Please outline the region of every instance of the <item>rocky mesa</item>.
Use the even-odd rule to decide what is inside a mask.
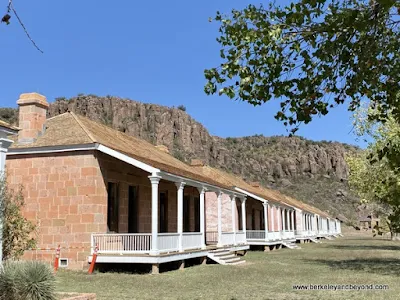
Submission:
[[[246,137],[222,138],[210,135],[206,128],[186,113],[184,107],[173,108],[109,96],[101,97],[93,95],[80,95],[71,99],[57,98],[50,106],[48,117],[50,117],[70,111],[100,122],[131,135],[144,139],[156,145],[165,145],[173,156],[188,163],[193,158],[201,159],[211,166],[220,168],[238,175],[250,181],[258,181],[267,186],[278,189],[299,199],[329,212],[334,216],[339,216],[354,222],[357,218],[358,200],[349,190],[347,183],[348,169],[345,160],[345,154],[360,150],[353,146],[336,142],[312,141],[298,136],[292,137],[279,136],[267,137],[260,135]],[[0,118],[14,124],[18,123],[17,116],[17,110],[12,108],[0,108]]]

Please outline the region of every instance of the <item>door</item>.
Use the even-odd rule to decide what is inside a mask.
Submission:
[[[200,201],[199,197],[194,197],[194,207],[195,225],[195,232],[200,232]]]
[[[108,185],[108,205],[107,222],[108,232],[111,232],[118,233],[119,215],[119,192],[118,185],[117,183],[109,182]]]
[[[138,216],[139,218],[138,209],[138,187],[134,186],[129,186],[128,197],[128,233],[138,233]]]
[[[252,228],[250,229],[254,230],[256,229],[255,222],[255,210],[253,207],[251,217],[251,224]]]
[[[265,229],[264,213],[263,210],[259,210],[259,218],[260,222],[259,226],[260,224],[259,228],[262,230],[266,230]]]
[[[185,195],[183,199],[183,232],[190,232],[190,219],[191,215],[190,210],[191,204],[190,206],[191,198],[191,197],[187,195]]]
[[[167,203],[168,201],[167,192],[160,192],[159,199],[159,231],[160,233],[167,232],[168,230],[168,208]]]

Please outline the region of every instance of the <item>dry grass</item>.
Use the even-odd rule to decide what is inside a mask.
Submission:
[[[249,252],[246,256],[246,260],[250,263],[240,266],[224,266],[218,265],[196,266],[187,268],[183,271],[176,271],[166,272],[156,276],[115,273],[100,273],[90,276],[85,273],[67,272],[58,272],[58,290],[68,292],[96,292],[98,299],[286,299],[398,299],[400,292],[399,282],[400,274],[399,242],[375,239],[365,235],[350,235],[346,237],[331,241],[325,241],[321,244],[303,244],[301,250],[294,250],[284,249],[268,253],[260,252]],[[389,284],[389,291],[296,291],[291,287],[296,284]]]

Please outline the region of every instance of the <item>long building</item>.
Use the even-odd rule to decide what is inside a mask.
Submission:
[[[170,155],[164,147],[154,145],[73,113],[66,113],[46,120],[48,103],[45,97],[37,93],[21,94],[17,102],[19,106],[19,133],[13,137],[14,144],[8,149],[6,164],[8,184],[14,189],[22,184],[26,203],[23,214],[37,225],[37,248],[25,252],[24,259],[54,261],[55,250],[59,244],[62,250],[59,265],[74,269],[86,268],[91,261],[94,251],[98,252],[97,263],[130,263],[151,264],[154,273],[158,272],[160,264],[179,260],[182,268],[186,259],[198,258],[204,262],[208,258],[222,264],[237,264],[242,262],[236,253],[249,250],[252,245],[261,245],[267,248],[294,247],[296,241],[310,240],[340,234],[340,223],[317,209],[280,193],[245,181],[235,176],[194,161],[190,166]]]

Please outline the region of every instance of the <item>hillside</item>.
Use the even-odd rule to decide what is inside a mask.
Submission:
[[[72,111],[94,120],[99,121],[131,135],[142,138],[156,145],[162,144],[168,147],[171,154],[181,160],[188,162],[194,158],[202,159],[209,165],[220,168],[241,176],[250,181],[258,181],[270,187],[276,188],[301,200],[329,212],[334,216],[342,215],[351,220],[355,220],[358,212],[358,201],[349,191],[347,183],[348,169],[344,158],[346,153],[358,150],[354,146],[333,142],[317,142],[298,137],[286,137],[282,136],[266,137],[260,135],[238,138],[222,138],[211,136],[204,126],[192,118],[181,108],[172,108],[151,104],[147,104],[111,96],[101,97],[90,95],[81,95],[70,99],[60,98],[50,105],[48,116],[51,117],[68,111]],[[0,118],[14,124],[18,123],[16,109],[8,108],[0,108]]]

